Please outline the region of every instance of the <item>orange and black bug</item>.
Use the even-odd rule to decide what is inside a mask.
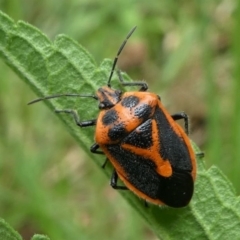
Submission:
[[[195,155],[188,137],[188,127],[189,125],[188,116],[183,112],[170,115],[162,104],[159,96],[153,93],[147,92],[148,86],[145,82],[125,82],[119,70],[117,72],[120,82],[123,86],[140,86],[139,91],[127,92],[124,93],[111,87],[111,81],[119,56],[127,41],[137,27],[134,27],[127,36],[118,51],[113,63],[109,78],[106,86],[99,88],[96,95],[62,94],[45,97],[35,100],[29,103],[30,104],[43,100],[64,96],[90,97],[99,101],[99,105],[100,113],[96,119],[87,121],[81,121],[76,111],[72,110],[54,110],[58,113],[64,113],[72,115],[77,125],[81,127],[86,127],[96,125],[95,138],[95,143],[90,147],[91,152],[98,154],[105,154],[107,158],[111,163],[114,169],[112,175],[110,183],[114,189],[129,189],[141,198],[148,202],[159,205],[165,205],[177,208],[186,206],[192,198],[194,187],[194,182],[196,175],[196,166]],[[183,119],[185,123],[185,131],[174,121]],[[126,186],[119,186],[117,183],[119,177]]]

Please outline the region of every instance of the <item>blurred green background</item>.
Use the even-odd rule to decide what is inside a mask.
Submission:
[[[164,104],[171,113],[185,111],[191,117],[191,138],[205,151],[207,168],[215,164],[225,173],[232,182],[238,195],[240,191],[239,177],[240,165],[240,66],[240,13],[237,0],[180,1],[168,0],[131,1],[123,0],[112,1],[102,0],[68,0],[63,1],[53,0],[0,0],[0,9],[15,20],[23,20],[37,27],[53,41],[57,34],[63,33],[75,39],[93,55],[99,64],[104,57],[113,59],[120,45],[131,28],[137,24],[137,30],[129,41],[119,60],[119,68],[126,72],[134,79],[145,80],[149,83],[150,89],[160,95]],[[0,68],[0,216],[18,230],[25,239],[29,239],[35,233],[47,234],[52,240],[105,239],[157,239],[145,223],[120,195],[109,186],[109,181],[102,172],[79,147],[60,122],[42,103],[30,107],[25,104],[36,97],[28,87],[1,60]]]

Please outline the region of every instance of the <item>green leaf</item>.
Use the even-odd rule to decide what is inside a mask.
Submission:
[[[1,56],[4,60],[24,81],[28,83],[38,96],[44,96],[55,93],[94,93],[101,86],[106,84],[112,62],[108,60],[104,60],[100,66],[98,67],[92,57],[85,49],[69,38],[63,35],[59,35],[53,43],[43,34],[37,29],[26,23],[20,21],[16,24],[7,16],[1,12],[0,17],[0,52]],[[136,196],[130,192],[120,192],[138,212],[145,218],[149,225],[160,239],[239,239],[240,219],[240,202],[234,191],[232,185],[218,168],[214,166],[206,170],[202,159],[197,159],[198,169],[194,196],[189,206],[179,209],[174,209],[150,205],[146,208],[141,200]],[[92,99],[61,98],[45,102],[52,109],[76,109],[83,119],[91,119],[98,115],[97,103]],[[63,114],[58,114],[58,117],[63,121],[70,132],[77,140],[80,145],[90,155],[89,148],[93,142],[94,130],[89,128],[85,129],[79,129],[75,124],[72,118]],[[105,158],[91,154],[91,158],[100,166],[103,162]],[[110,166],[105,172],[110,177]],[[194,146],[195,152],[200,151]],[[117,82],[113,78],[113,85]]]
[[[3,240],[22,240],[21,236],[14,230],[2,219],[0,219],[0,239]]]
[[[36,234],[30,239],[33,240],[50,240],[50,238],[49,237],[42,235]]]

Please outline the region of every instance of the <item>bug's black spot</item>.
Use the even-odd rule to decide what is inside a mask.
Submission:
[[[152,107],[150,105],[146,104],[143,104],[139,105],[139,106],[135,108],[134,113],[135,116],[139,118],[146,119],[150,116],[152,111]]]
[[[135,107],[139,102],[139,98],[135,96],[130,96],[123,98],[121,102],[121,105],[125,107],[130,108]]]
[[[183,139],[179,137],[169,123],[164,113],[160,108],[156,108],[155,114],[154,117],[157,123],[157,124],[159,131],[158,135],[159,133],[160,154],[163,159],[168,159],[170,162],[172,167],[177,169],[181,169],[181,170],[190,172],[192,171],[192,167],[191,158],[189,154],[188,148],[186,144],[183,140]]]
[[[124,125],[121,123],[122,124],[117,124],[109,130],[108,135],[111,140],[114,141],[122,139],[125,135],[126,137],[127,131],[125,129]]]
[[[140,148],[146,148],[144,149],[151,147],[153,143],[152,138],[152,119],[149,119],[138,127],[127,136],[126,137],[123,141],[123,143],[129,144]]]
[[[111,109],[107,111],[103,117],[102,120],[103,125],[110,125],[115,122],[116,122],[118,118],[118,114],[117,113],[114,109]]]

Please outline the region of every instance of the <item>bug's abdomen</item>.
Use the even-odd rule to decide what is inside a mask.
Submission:
[[[128,188],[144,199],[156,204],[165,204],[174,207],[182,207],[188,204],[193,194],[193,187],[194,177],[192,174],[193,168],[192,163],[194,159],[191,159],[192,155],[188,150],[188,143],[185,142],[185,134],[174,121],[170,126],[168,117],[164,114],[160,108],[156,108],[155,112],[152,118],[147,120],[126,136],[122,140],[120,144],[109,144],[104,146],[103,149],[116,170],[119,176]],[[182,133],[182,138],[177,135]]]
[[[114,156],[114,160],[111,158],[109,158],[116,170],[120,179],[121,179],[128,188],[140,197],[152,203],[160,205],[165,204],[171,207],[181,207],[186,206],[189,202],[192,196],[193,192],[193,179],[190,171],[184,171],[180,169],[172,169],[172,175],[168,177],[165,177],[159,174],[156,170],[157,166],[152,160],[123,149],[118,145],[107,146],[109,153]]]

